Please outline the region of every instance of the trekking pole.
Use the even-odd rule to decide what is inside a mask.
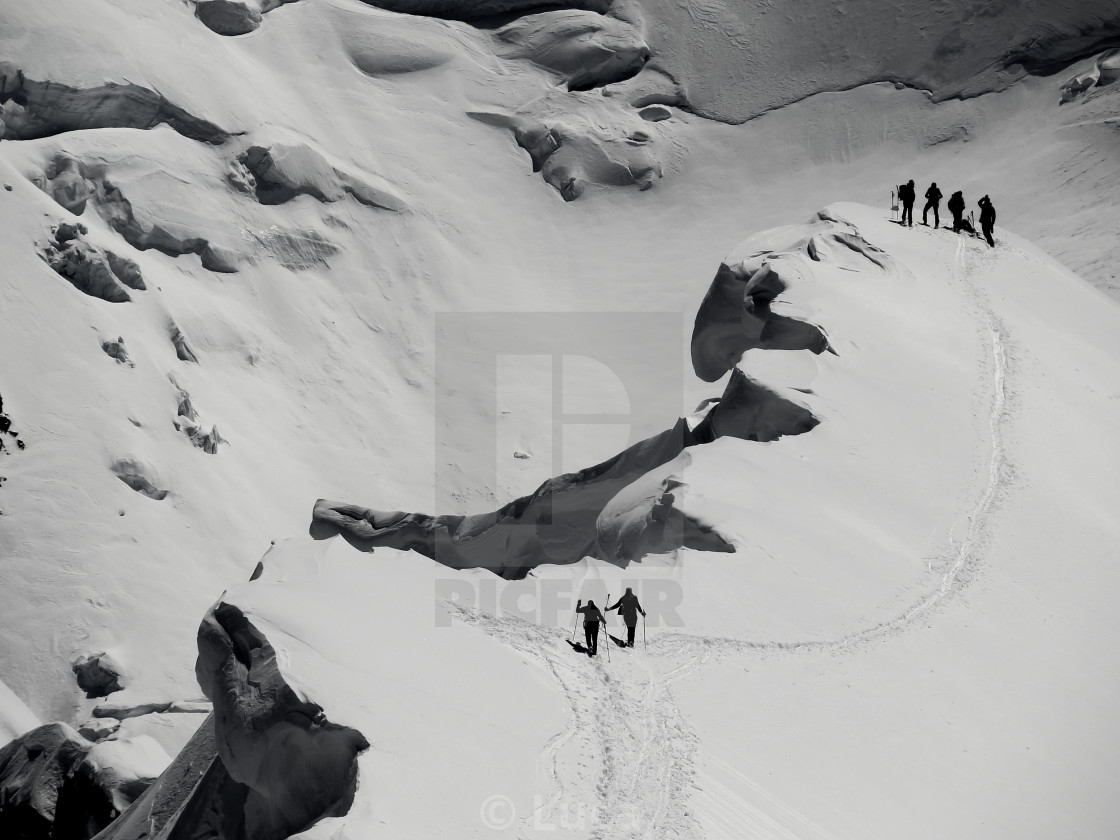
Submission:
[[[644,612],[642,616],[643,628],[643,649],[647,649],[646,632],[646,617]]]
[[[571,637],[571,643],[575,641],[576,630],[578,621],[578,613],[574,613],[573,618],[573,623]]]
[[[612,641],[610,636],[605,613],[603,615],[603,626],[605,638],[604,641],[606,645],[607,653],[607,660],[610,664],[610,649]],[[610,597],[608,592],[606,603],[605,601],[604,607],[609,607]]]

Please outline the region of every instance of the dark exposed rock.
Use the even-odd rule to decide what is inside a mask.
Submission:
[[[105,253],[110,267],[117,279],[132,289],[142,291],[147,288],[138,265],[129,258],[120,256],[106,249]]]
[[[195,13],[199,20],[210,29],[220,35],[229,36],[243,35],[256,30],[261,24],[261,12],[247,3],[234,0],[197,0]]]
[[[114,658],[104,651],[79,658],[72,666],[78,686],[86,693],[86,698],[104,697],[123,688],[123,668]]]
[[[119,337],[114,341],[108,341],[102,342],[101,347],[104,352],[119,364],[123,364],[134,368],[134,364],[129,357],[125,345],[123,337]]]
[[[185,336],[177,325],[171,323],[170,339],[175,349],[177,358],[181,361],[194,363],[198,363],[198,359],[188,344]]]
[[[361,0],[368,4],[394,12],[470,22],[484,22],[491,19],[566,8],[587,10],[604,14],[612,4],[612,0]]]
[[[36,728],[0,749],[0,835],[15,840],[85,840],[109,824],[116,815],[111,792],[102,785],[95,765],[86,759],[92,745],[66,724],[53,723]]]
[[[133,283],[137,282],[139,271],[133,262],[110,257],[108,253],[81,238],[86,232],[86,228],[80,224],[61,223],[55,231],[53,242],[47,245],[41,256],[55,272],[66,279],[76,288],[86,294],[112,303],[129,302],[131,297],[112,268],[113,258],[124,270],[135,269],[135,274],[130,274]],[[138,282],[143,289],[142,279]]]
[[[136,492],[155,500],[161,500],[165,499],[169,491],[157,488],[148,477],[144,466],[134,461],[121,459],[115,462],[111,468],[112,472],[124,483]]]
[[[179,391],[179,402],[176,417],[174,423],[176,430],[183,432],[194,446],[209,454],[217,454],[219,444],[225,442],[214,425],[207,429],[200,421],[198,415],[192,404],[189,393],[179,386],[173,378],[172,382]]]
[[[5,140],[23,140],[47,137],[74,130],[119,127],[149,129],[163,122],[188,138],[216,144],[224,142],[231,136],[217,126],[178,107],[156,92],[134,84],[110,84],[82,89],[54,82],[28,79],[21,69],[9,62],[0,62],[0,113],[5,124]]]

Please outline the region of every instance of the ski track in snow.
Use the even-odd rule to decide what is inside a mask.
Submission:
[[[983,261],[962,236],[957,244],[952,274],[981,322],[977,327],[990,345],[983,372],[989,378],[988,451],[983,488],[965,518],[950,530],[950,546],[939,584],[894,617],[833,640],[795,642],[761,641],[667,632],[656,635],[648,648],[612,649],[614,661],[608,665],[604,657],[609,639],[601,639],[599,659],[589,660],[569,647],[567,633],[513,617],[497,617],[475,610],[455,607],[459,617],[542,665],[555,678],[569,707],[567,727],[547,742],[539,759],[541,777],[550,790],[536,801],[534,813],[520,817],[519,838],[547,831],[553,836],[577,836],[597,840],[700,837],[704,835],[691,807],[692,792],[697,786],[715,795],[705,813],[714,830],[733,836],[835,840],[839,837],[772,795],[743,772],[708,754],[704,761],[734,784],[735,790],[705,771],[698,786],[695,765],[697,741],[672,697],[671,684],[694,673],[714,656],[755,651],[806,653],[842,653],[902,632],[954,596],[970,581],[982,563],[989,516],[1011,477],[1002,428],[1008,419],[1008,335],[974,277]],[[951,534],[965,523],[964,537],[957,542]]]

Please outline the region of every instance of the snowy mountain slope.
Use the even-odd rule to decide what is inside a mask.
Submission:
[[[611,836],[890,837],[1107,836],[1117,830],[1110,795],[1120,767],[1105,745],[1117,736],[1111,709],[1118,674],[1114,662],[1084,653],[1084,639],[1108,638],[1119,629],[1107,595],[1115,584],[1115,453],[1110,443],[1120,389],[1115,306],[1028,243],[1009,235],[998,250],[946,231],[900,229],[871,208],[836,204],[810,223],[757,234],[735,249],[724,265],[750,275],[776,273],[786,285],[771,309],[818,316],[836,353],[752,348],[740,366],[773,387],[796,383],[822,423],[804,434],[763,442],[727,438],[693,447],[674,466],[681,505],[735,540],[735,555],[684,550],[624,568],[597,560],[539,568],[526,579],[504,582],[486,570],[456,570],[383,547],[363,555],[338,540],[284,542],[265,556],[259,578],[222,595],[269,641],[287,685],[336,725],[356,728],[372,746],[360,754],[353,807],[307,831],[307,837],[425,834]],[[649,612],[649,644],[589,662],[568,644],[572,600],[618,593],[635,587]],[[200,682],[212,686],[210,634],[200,635]],[[218,742],[241,743],[238,728],[218,715]],[[827,252],[827,239],[843,234],[865,250]],[[437,768],[469,766],[458,752],[487,759],[466,777]],[[264,731],[256,748],[266,756],[286,743]],[[258,752],[221,753],[232,772]],[[246,695],[209,691],[219,706]],[[1053,300],[1053,316],[1040,317],[1035,300]],[[482,723],[499,708],[500,734]],[[461,716],[469,703],[481,704],[469,721]]]
[[[247,575],[268,541],[304,531],[316,498],[344,499],[379,509],[471,514],[494,509],[556,475],[603,461],[725,390],[686,376],[688,331],[713,269],[747,232],[803,220],[837,198],[885,207],[891,185],[912,177],[996,199],[1001,248],[1031,249],[1004,232],[1016,230],[1104,289],[1116,289],[1116,85],[1088,88],[1059,107],[1066,79],[1089,72],[1107,5],[1034,5],[996,14],[997,29],[968,25],[961,50],[927,83],[929,53],[914,49],[900,65],[890,22],[855,9],[846,16],[871,46],[841,56],[800,35],[837,31],[832,8],[802,9],[796,33],[777,27],[746,66],[719,28],[674,22],[704,9],[621,4],[606,18],[595,11],[529,15],[484,26],[388,11],[352,1],[263,4],[259,27],[238,38],[207,29],[205,4],[100,2],[1,5],[0,168],[1,273],[0,396],[27,449],[0,454],[0,551],[5,559],[0,677],[42,719],[82,725],[99,702],[79,695],[70,666],[79,656],[110,649],[119,654],[131,685],[106,718],[195,698],[193,628],[218,591]],[[819,641],[874,626],[938,591],[966,515],[982,498],[991,416],[962,411],[990,382],[995,356],[982,297],[966,296],[947,308],[964,269],[935,270],[929,295],[944,318],[936,327],[900,297],[878,315],[895,327],[876,350],[792,362],[779,352],[748,353],[744,369],[775,387],[823,388],[835,401],[791,393],[825,422],[811,432],[759,450],[752,467],[793,482],[842,524],[839,547],[796,534],[784,509],[762,517],[760,538],[723,506],[726,440],[690,452],[684,512],[735,540],[739,554],[704,557],[722,590],[689,595],[688,622],[705,631]],[[664,398],[638,411],[630,428],[587,422],[556,447],[548,366],[516,357],[520,339],[541,331],[532,313],[582,313],[558,350],[573,360],[604,331],[597,320],[621,312],[655,318],[656,329],[617,335],[619,353],[670,359],[645,389]],[[467,313],[492,317],[490,332],[507,336],[496,435],[487,398],[462,383],[455,412],[445,410],[435,368],[470,339]],[[852,458],[820,480],[777,452],[831,453],[840,430],[893,444],[892,456],[932,477],[928,497]],[[1113,448],[1089,458],[1055,430],[1023,445],[1055,452],[1038,468],[1088,511]],[[886,412],[868,370],[902,381],[894,353],[936,378],[943,402],[921,395],[922,413]],[[794,301],[841,343],[864,303],[817,287]],[[124,719],[123,730],[156,736],[173,754],[200,716],[159,712]],[[597,415],[618,400],[618,383],[600,369],[555,386]],[[1039,56],[1081,61],[1051,76],[1027,77],[1003,59],[1041,33]],[[1059,312],[1049,287],[1017,305],[1053,316],[1059,335],[1073,334],[1098,302]],[[767,598],[741,570],[744,545],[781,546],[764,564],[778,597]],[[1113,354],[1109,328],[1089,340],[1045,341],[1048,357]],[[703,98],[755,110],[767,113],[734,126],[696,116]],[[1055,425],[1108,427],[1111,403],[1090,401]],[[927,47],[954,26],[948,6],[926,4],[899,17],[933,15]],[[950,266],[944,240],[916,258],[891,239],[888,252],[923,265]],[[901,339],[904,331],[954,343],[947,357]],[[475,471],[471,455],[496,436],[499,457]],[[729,621],[727,604],[748,602],[758,626]],[[895,432],[918,422],[929,428],[930,449]],[[623,509],[642,522],[652,488]],[[935,96],[876,82],[879,77],[931,87]],[[875,357],[859,381],[842,361]],[[696,59],[722,58],[727,78]],[[843,577],[836,554],[860,574]],[[1002,299],[989,308],[1005,324]]]

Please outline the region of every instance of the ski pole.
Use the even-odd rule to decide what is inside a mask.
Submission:
[[[573,618],[573,623],[571,636],[571,640],[574,644],[575,639],[576,631],[578,620],[578,613],[574,613]]]
[[[646,617],[644,612],[642,616],[643,626],[643,649],[647,648],[646,633]]]
[[[606,645],[607,653],[607,661],[610,662],[610,648],[612,640],[611,639],[606,619],[605,612],[603,616],[604,641]],[[608,592],[606,602],[603,607],[609,607],[610,597]]]

